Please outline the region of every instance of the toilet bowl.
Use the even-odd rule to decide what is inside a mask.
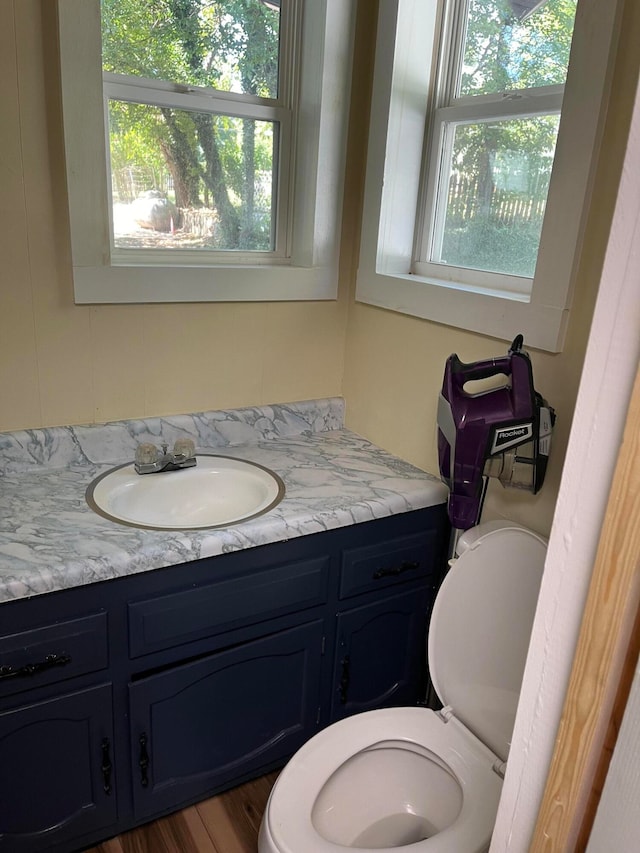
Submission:
[[[357,714],[329,726],[306,743],[288,763],[273,787],[260,828],[259,853],[340,853],[344,851],[406,851],[410,844],[411,853],[481,853],[488,849],[495,820],[546,551],[546,541],[522,527],[479,526],[459,547],[460,556],[454,560],[437,596],[429,628],[428,653],[432,682],[445,707],[439,712],[417,707],[391,708]]]

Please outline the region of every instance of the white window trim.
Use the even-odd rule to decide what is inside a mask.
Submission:
[[[616,4],[591,0],[579,0],[567,82],[537,266],[531,294],[497,292],[479,275],[474,284],[412,274],[415,230],[427,109],[433,89],[438,27],[442,3],[425,3],[421,0],[386,0],[380,3],[360,259],[356,300],[506,340],[521,332],[528,346],[554,352],[562,351],[603,124],[603,108],[610,83]]]
[[[300,118],[294,132],[296,149],[292,191],[293,219],[290,256],[277,263],[225,263],[213,266],[158,266],[156,260],[144,266],[111,261],[104,113],[103,108],[99,0],[58,0],[62,95],[75,303],[331,300],[337,297],[338,259],[354,21],[354,4],[340,0],[309,0],[303,1],[302,51],[304,60],[300,84],[298,113]]]

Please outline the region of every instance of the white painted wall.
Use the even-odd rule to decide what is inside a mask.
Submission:
[[[637,93],[622,177],[576,407],[551,533],[545,570],[522,689],[504,787],[490,852],[524,853],[528,850],[544,789],[566,691],[612,477],[624,427],[629,400],[640,357],[640,169],[640,98]],[[611,845],[601,849],[625,851],[633,848]]]

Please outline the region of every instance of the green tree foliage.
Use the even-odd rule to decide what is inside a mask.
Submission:
[[[471,0],[465,43],[463,65],[460,83],[460,95],[482,94],[565,83],[576,7],[576,0],[549,0],[524,19],[517,17],[518,4],[509,0]]]
[[[105,71],[162,81],[271,98],[277,97],[279,28],[279,14],[257,0],[102,0],[103,66]],[[112,132],[112,171],[126,165],[156,171],[162,161],[172,177],[177,205],[184,208],[210,204],[217,210],[222,233],[221,245],[225,248],[270,249],[270,233],[261,228],[256,217],[254,196],[257,172],[272,169],[273,133],[270,123],[208,113],[112,102],[109,112]]]

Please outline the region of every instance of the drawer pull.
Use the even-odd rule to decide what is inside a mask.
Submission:
[[[416,561],[405,561],[399,566],[385,568],[381,568],[375,571],[373,575],[373,579],[376,580],[386,577],[397,576],[407,571],[419,569],[420,563]]]
[[[342,668],[342,672],[340,682],[340,688],[339,692],[341,704],[346,704],[348,691],[350,680],[350,656],[348,655],[341,660]]]
[[[147,787],[149,782],[148,777],[149,757],[147,749],[147,736],[144,732],[139,739],[140,750],[139,755],[140,780],[142,787]]]
[[[44,660],[39,662],[26,664],[18,668],[8,665],[0,666],[0,681],[13,678],[30,677],[52,668],[66,665],[72,662],[72,658],[67,654],[51,654],[46,656]]]
[[[103,776],[103,785],[105,794],[110,795],[111,793],[111,782],[112,764],[110,758],[110,742],[108,738],[104,738],[101,743],[102,759],[101,769]]]

